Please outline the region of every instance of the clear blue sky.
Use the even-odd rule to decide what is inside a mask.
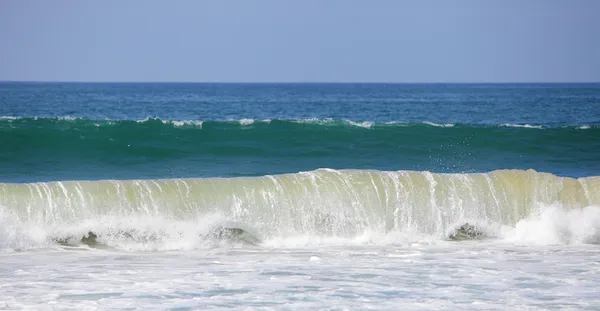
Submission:
[[[212,82],[560,82],[600,82],[600,1],[590,0],[407,1],[397,0],[352,1],[316,0],[163,1],[129,0],[90,1],[4,0],[0,2],[0,80],[35,81],[169,81]]]

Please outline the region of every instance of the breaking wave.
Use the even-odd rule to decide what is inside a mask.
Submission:
[[[223,243],[222,239],[215,239],[215,227],[243,236],[242,244],[250,240],[254,246],[288,247],[316,244],[355,243],[390,244],[424,240],[447,240],[462,224],[470,224],[486,238],[526,243],[558,244],[581,243],[600,243],[600,177],[570,178],[532,171],[504,170],[474,174],[436,174],[425,171],[388,171],[319,169],[315,171],[257,177],[146,180],[69,181],[19,184],[7,183],[0,184],[0,249],[27,249],[57,245],[56,241],[78,241],[92,233],[99,243],[108,247],[140,250],[191,249]],[[225,243],[239,243],[228,238]]]

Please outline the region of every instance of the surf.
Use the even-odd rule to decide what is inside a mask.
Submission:
[[[490,238],[506,236],[507,228],[515,229],[527,222],[532,224],[551,207],[559,207],[566,215],[578,211],[590,219],[595,219],[595,207],[600,205],[600,177],[570,178],[528,170],[504,170],[472,174],[438,174],[425,171],[392,171],[320,169],[314,171],[255,177],[139,180],[67,181],[31,183],[0,183],[0,221],[4,227],[1,237],[4,247],[67,241],[88,244],[80,239],[93,233],[95,240],[110,245],[134,244],[159,248],[187,241],[188,247],[209,242],[239,243],[256,245],[299,237],[359,240],[366,235],[372,236],[367,240],[381,239],[392,242],[398,236],[426,236],[449,240]],[[600,224],[593,220],[589,225],[589,231],[565,242],[596,243]],[[25,244],[14,243],[21,238]]]

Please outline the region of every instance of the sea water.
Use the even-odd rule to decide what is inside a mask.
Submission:
[[[405,85],[401,84],[120,84],[2,83],[0,93],[0,309],[71,310],[315,309],[440,310],[473,309],[554,309],[600,309],[600,176],[600,85],[594,84]]]

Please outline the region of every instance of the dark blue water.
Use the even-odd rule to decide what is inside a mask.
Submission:
[[[591,125],[600,123],[600,84],[480,84],[474,85],[452,84],[297,84],[59,84],[37,83],[0,83],[0,115],[8,116],[47,117],[58,117],[71,116],[92,119],[138,120],[150,117],[173,120],[237,120],[242,118],[267,119],[330,118],[384,122],[422,122],[474,124],[538,124],[550,126],[581,125]]]
[[[500,169],[532,169],[567,176],[600,176],[600,84],[451,84],[412,85],[408,84],[89,84],[67,83],[1,83],[0,88],[0,169],[0,180],[12,182],[82,179],[145,179],[178,177],[247,176],[298,172],[320,168],[396,170],[427,170],[437,172],[482,172]]]

